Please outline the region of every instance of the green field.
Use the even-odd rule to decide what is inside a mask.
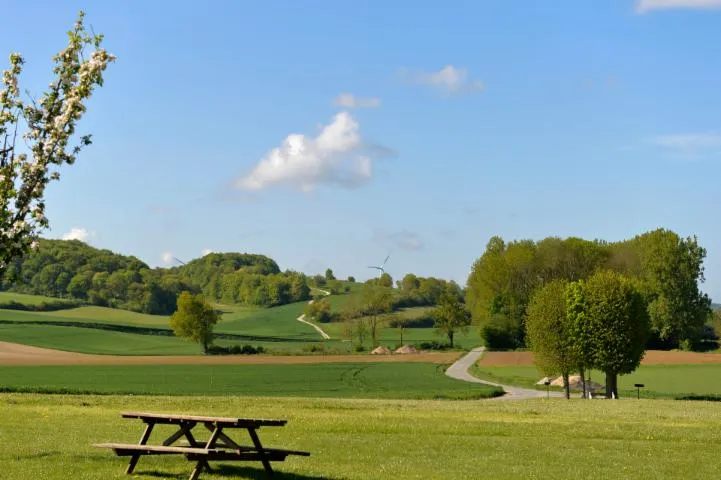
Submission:
[[[112,452],[91,447],[94,442],[137,442],[144,427],[140,421],[120,419],[119,412],[128,410],[289,419],[286,427],[261,429],[260,436],[266,446],[311,451],[310,458],[294,458],[273,465],[285,480],[456,479],[567,479],[590,478],[682,479],[716,479],[719,471],[721,412],[720,403],[634,400],[609,401],[539,400],[518,402],[494,401],[469,402],[459,401],[366,400],[246,397],[59,396],[55,395],[0,394],[0,432],[8,441],[0,453],[3,478],[65,480],[126,479],[127,459],[115,457]],[[192,466],[182,458],[155,457],[141,459],[133,478],[187,478]],[[249,478],[264,479],[260,463],[234,464],[220,462],[217,471],[200,476],[209,480]],[[168,430],[163,429],[150,438],[157,443]]]
[[[0,340],[68,351],[99,354],[151,355],[185,355],[200,354],[199,347],[180,339],[170,336],[169,317],[94,306],[86,306],[49,312],[32,312],[0,309]],[[320,325],[333,339],[325,340],[311,327],[296,320],[302,313],[307,303],[299,302],[274,308],[260,308],[235,305],[215,305],[224,315],[215,330],[218,335],[217,344],[223,346],[250,344],[263,347],[270,353],[302,353],[320,349],[329,353],[351,353],[354,346],[344,339],[342,325],[335,323]],[[419,344],[423,342],[446,341],[444,337],[437,336],[432,328],[405,329],[403,343]],[[400,343],[400,329],[382,327],[379,331],[379,343],[395,348]],[[470,348],[481,343],[477,329],[472,328],[468,336],[458,335],[456,343],[461,348]],[[39,303],[47,299],[43,297],[5,293],[18,301]],[[427,313],[428,307],[405,309],[399,313],[412,319]],[[329,296],[330,303],[340,305],[354,297],[353,293]]]
[[[0,389],[11,391],[148,394],[182,395],[244,395],[355,398],[454,399],[481,398],[501,394],[498,388],[454,380],[444,375],[445,366],[425,363],[324,363],[318,364],[274,365],[151,365],[97,366],[7,366],[0,369]]]
[[[699,364],[697,365],[643,365],[631,374],[619,376],[619,395],[624,396],[636,396],[637,392],[633,385],[637,383],[646,385],[641,391],[642,396],[662,398],[664,397],[673,398],[686,395],[721,395],[721,364]],[[474,366],[471,371],[477,377],[505,384],[541,388],[534,384],[542,377],[534,366]],[[602,372],[592,371],[591,376],[592,380],[602,384],[606,382]]]
[[[38,305],[42,303],[54,303],[63,302],[63,299],[36,295],[32,295],[10,292],[0,292],[0,303],[15,302],[27,305]]]

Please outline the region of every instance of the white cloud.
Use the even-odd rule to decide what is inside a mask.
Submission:
[[[378,229],[374,232],[373,239],[380,242],[389,243],[401,249],[411,251],[421,250],[424,246],[420,236],[418,233],[406,230],[402,230],[394,232],[386,232],[382,229]]]
[[[87,243],[89,239],[94,237],[96,233],[91,232],[84,228],[78,227],[72,227],[69,232],[65,233],[62,237],[63,240],[78,240]]]
[[[648,139],[649,143],[655,146],[663,149],[675,155],[690,158],[703,156],[716,155],[721,147],[721,132],[706,132],[702,133],[689,133],[671,134],[655,136]]]
[[[409,79],[413,82],[431,86],[439,89],[446,95],[475,92],[483,90],[486,87],[482,81],[469,77],[467,69],[463,67],[455,67],[452,65],[447,65],[436,72],[424,73],[411,73],[404,69],[401,70],[401,76]]]
[[[172,252],[168,251],[162,253],[161,258],[163,262],[165,265],[169,265],[173,263],[174,261],[174,256]]]
[[[381,103],[380,98],[374,97],[360,98],[348,93],[343,93],[334,99],[334,104],[341,107],[348,108],[375,108],[380,107]]]
[[[304,192],[309,192],[322,184],[339,186],[348,188],[360,186],[372,178],[372,158],[388,152],[381,147],[374,147],[364,142],[360,136],[358,123],[349,112],[340,112],[334,116],[329,124],[321,127],[321,132],[315,137],[295,133],[287,136],[279,147],[274,148],[260,160],[249,174],[236,180],[235,185],[239,189],[256,191],[273,186],[286,186],[299,188]]]
[[[721,147],[721,133],[717,132],[708,132],[706,133],[696,133],[674,134],[656,136],[651,138],[650,142],[658,146],[675,149],[695,149],[693,150]]]
[[[717,9],[721,8],[721,0],[638,0],[636,4],[636,12],[640,13],[644,13],[656,10],[679,9]]]
[[[201,253],[201,256],[205,256],[212,253],[214,253],[216,252],[212,249],[203,249]]]

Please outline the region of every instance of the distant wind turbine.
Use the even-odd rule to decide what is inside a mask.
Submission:
[[[368,266],[368,268],[377,269],[380,273],[381,276],[385,272],[384,268],[386,264],[390,257],[390,255],[389,255],[380,266]]]

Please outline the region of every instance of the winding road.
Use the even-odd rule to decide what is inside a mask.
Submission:
[[[503,388],[505,395],[499,397],[495,397],[496,399],[517,400],[521,400],[535,398],[543,398],[547,396],[547,392],[538,390],[504,385],[479,379],[469,373],[468,369],[480,359],[485,349],[484,347],[477,347],[451,365],[446,371],[446,375],[452,378],[463,381],[475,383],[479,383]],[[563,395],[558,392],[551,392],[549,396],[556,397],[560,397]]]
[[[322,328],[315,324],[305,319],[305,314],[301,314],[296,320],[312,327],[320,334],[323,339],[329,339],[331,338]],[[324,295],[329,296],[331,292],[316,288],[316,289],[324,294]],[[311,300],[307,303],[311,304],[314,302]]]

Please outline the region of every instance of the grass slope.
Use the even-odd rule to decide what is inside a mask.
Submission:
[[[63,299],[52,297],[24,294],[12,292],[0,292],[0,303],[16,302],[27,305],[38,305],[42,303],[54,303],[63,302]]]
[[[137,442],[143,430],[142,422],[120,418],[119,412],[127,410],[288,419],[287,427],[262,429],[259,436],[266,446],[311,451],[308,458],[294,457],[274,465],[280,480],[460,479],[485,478],[497,480],[522,479],[632,478],[637,479],[718,479],[718,461],[721,451],[718,433],[721,429],[721,403],[665,401],[583,401],[541,400],[518,402],[460,402],[233,397],[57,396],[10,394],[0,396],[0,424],[9,441],[0,452],[3,477],[19,480],[124,479],[127,458],[117,458],[110,451],[91,447],[94,442]],[[187,478],[193,466],[181,457],[143,457],[135,471],[138,478]],[[260,463],[213,463],[214,471],[201,474],[204,480],[265,479]],[[172,431],[161,426],[150,439],[159,442]],[[247,435],[236,435],[245,443]]]
[[[116,393],[184,395],[248,395],[356,398],[461,399],[482,398],[501,393],[497,388],[454,380],[444,375],[445,366],[421,363],[336,363],[324,364],[282,365],[144,365],[122,366],[28,366],[6,367],[0,370],[0,388],[9,391],[35,391],[93,393]]]
[[[645,385],[640,395],[656,397],[674,397],[686,395],[721,395],[721,382],[717,380],[721,377],[721,364],[699,364],[697,365],[642,365],[633,374],[619,376],[619,393],[623,396],[636,396],[635,383],[641,383]],[[534,366],[505,366],[501,367],[479,366],[473,366],[472,373],[478,377],[507,384],[532,387],[542,376]],[[604,384],[606,379],[601,372],[593,371],[591,375],[592,380]]]

